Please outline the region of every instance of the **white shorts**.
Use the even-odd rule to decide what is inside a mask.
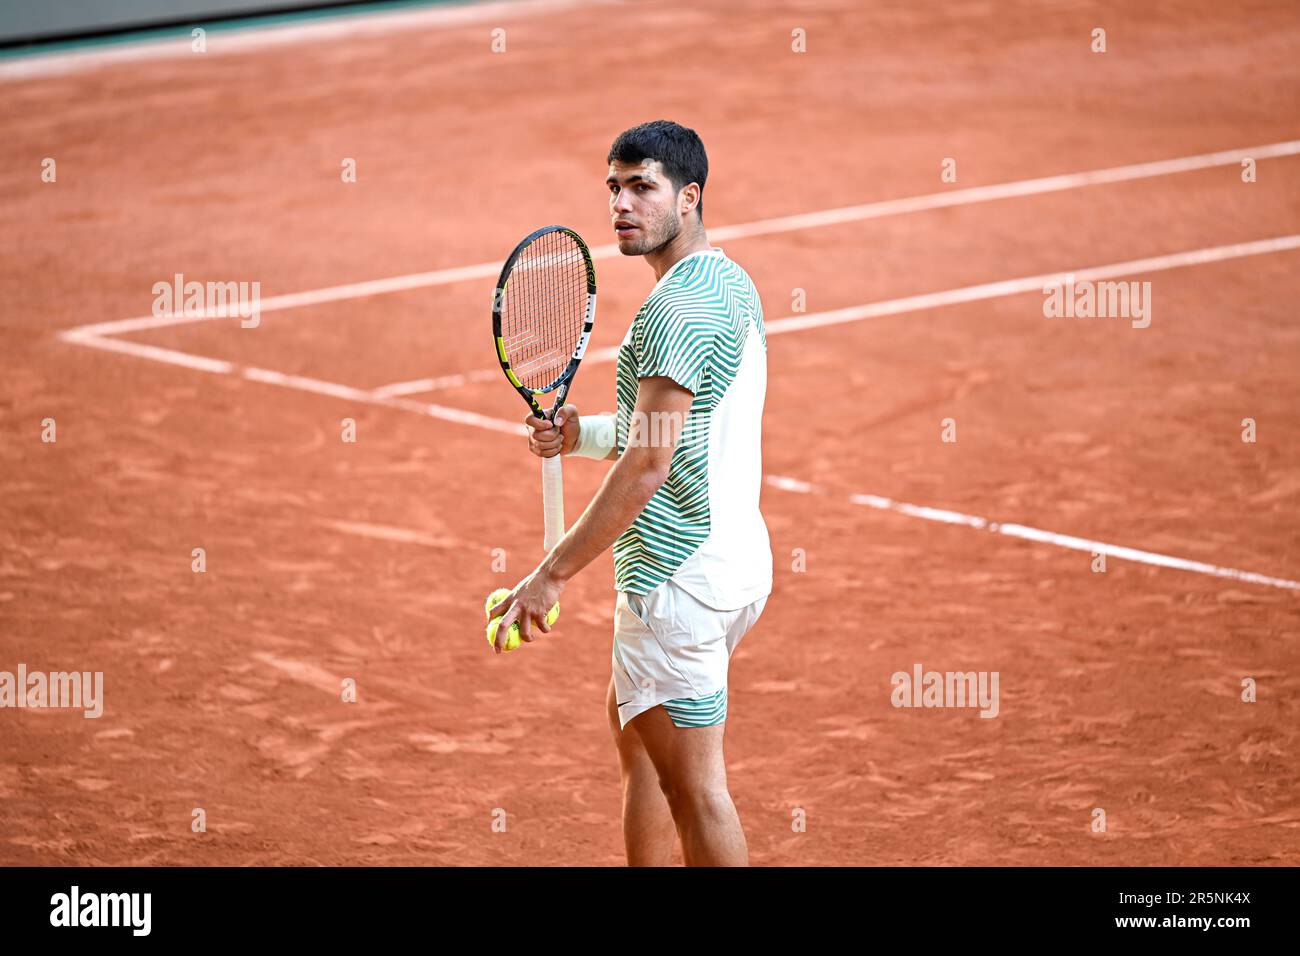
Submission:
[[[741,639],[758,619],[767,601],[766,595],[740,610],[722,611],[711,608],[669,579],[643,596],[620,590],[615,610],[612,667],[621,728],[640,714],[662,703],[677,726],[692,727],[721,724],[726,718],[729,659]]]

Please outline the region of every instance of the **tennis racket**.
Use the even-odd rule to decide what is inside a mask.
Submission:
[[[493,332],[497,355],[506,378],[527,403],[535,416],[552,420],[565,400],[588,343],[594,321],[596,302],[595,268],[588,246],[576,232],[563,226],[548,226],[531,233],[516,246],[503,266],[493,300]],[[541,459],[544,512],[544,546],[548,553],[564,534],[563,487],[561,455]],[[544,409],[538,397],[554,395],[549,412]]]

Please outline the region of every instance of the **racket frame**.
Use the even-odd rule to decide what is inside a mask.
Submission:
[[[594,263],[587,245],[575,231],[563,226],[554,225],[538,229],[521,240],[504,263],[493,295],[493,333],[497,357],[509,382],[524,399],[535,416],[552,421],[565,400],[588,343],[593,326],[597,299]],[[502,311],[506,291],[512,270],[522,254],[533,242],[552,232],[562,232],[576,242],[584,258],[588,296],[582,332],[565,368],[553,382],[543,388],[533,389],[522,383],[511,366],[502,334]],[[565,533],[561,454],[542,459],[542,477],[544,512],[544,547],[548,553]],[[555,393],[555,399],[548,413],[538,400],[538,396]]]
[[[587,245],[575,231],[563,226],[553,225],[538,229],[520,241],[504,264],[496,285],[493,298],[493,331],[496,353],[503,372],[537,417],[553,420],[556,412],[563,404],[586,349],[594,323],[597,295],[594,263]],[[502,309],[511,271],[522,254],[534,241],[553,232],[561,232],[569,236],[578,244],[584,259],[588,295],[583,330],[565,368],[553,382],[541,388],[533,389],[522,383],[511,367],[502,334]],[[555,393],[555,400],[549,412],[542,407],[537,396]]]

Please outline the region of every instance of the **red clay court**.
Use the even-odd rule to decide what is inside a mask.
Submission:
[[[660,116],[697,128],[711,155],[704,221],[712,240],[751,273],[764,299],[769,339],[763,505],[775,555],[776,591],[731,665],[730,782],[756,864],[1300,864],[1300,327],[1300,13],[1293,4],[891,3],[696,3],[540,2],[421,9],[208,35],[208,48],[116,46],[56,60],[0,59],[0,344],[0,669],[104,671],[104,717],[29,709],[0,711],[0,864],[622,864],[618,770],[604,711],[614,598],[609,554],[569,585],[553,635],[504,658],[483,641],[482,598],[528,573],[542,554],[537,464],[522,438],[523,406],[496,368],[488,326],[495,270],[520,236],[552,221],[576,228],[597,250],[600,299],[593,344],[570,399],[586,412],[614,408],[609,356],[653,282],[646,265],[609,254],[605,152],[620,129]],[[918,663],[928,669],[1000,672],[1000,713],[893,708],[890,675]],[[1149,327],[1121,318],[1045,318],[1043,284],[1062,275],[1151,283]],[[260,281],[262,322],[153,316],[154,282]],[[608,464],[566,465],[569,522],[593,494]],[[342,679],[356,680],[358,702],[339,701]]]

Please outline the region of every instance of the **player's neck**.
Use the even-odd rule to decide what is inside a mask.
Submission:
[[[707,250],[712,248],[701,223],[692,230],[684,230],[668,243],[651,253],[646,254],[645,259],[652,269],[657,282],[674,265],[683,258],[695,252]]]

